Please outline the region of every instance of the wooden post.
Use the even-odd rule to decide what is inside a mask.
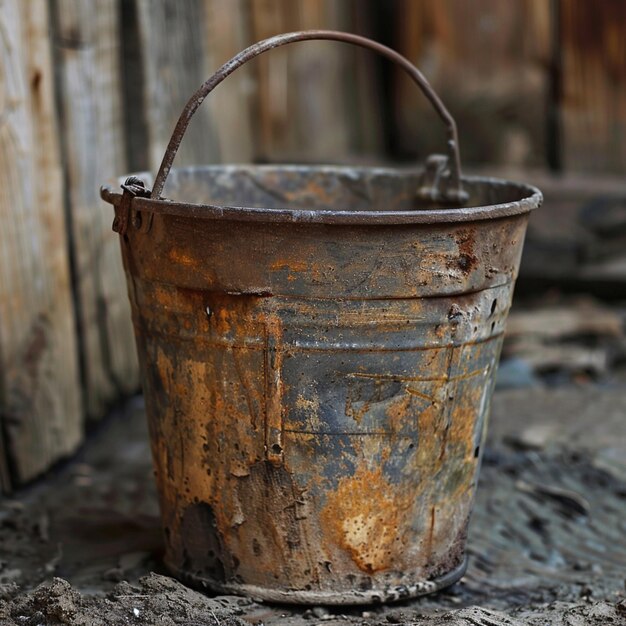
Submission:
[[[68,221],[72,236],[76,306],[79,323],[86,416],[92,420],[102,417],[112,402],[138,389],[138,371],[130,309],[117,237],[111,232],[112,212],[98,197],[99,186],[112,177],[126,173],[124,128],[122,118],[122,88],[120,76],[118,0],[98,0],[94,5],[78,0],[56,0],[53,33],[56,55],[58,100],[62,130]]]
[[[4,70],[0,75],[1,111],[0,140],[0,293],[0,407],[5,448],[0,451],[0,469],[5,487],[27,481],[76,449],[82,438],[82,426],[76,338],[67,252],[67,241],[63,209],[62,176],[54,111],[51,52],[48,31],[48,3],[44,0],[5,0],[0,15],[0,53]]]
[[[626,5],[622,0],[604,0],[597,2],[586,2],[582,0],[568,0],[560,2],[560,21],[562,72],[561,96],[562,146],[562,161],[566,170],[624,173],[626,169]]]
[[[394,45],[421,69],[438,92],[457,121],[463,160],[467,163],[497,163],[501,165],[538,166],[545,164],[545,125],[548,91],[548,62],[550,54],[550,25],[549,2],[530,0],[503,2],[496,0],[423,0],[418,2],[400,0],[395,4],[396,40]],[[423,159],[427,155],[445,149],[445,136],[429,105],[409,81],[398,74],[395,91],[396,149],[408,157]]]
[[[224,163],[249,162],[253,156],[253,122],[252,109],[254,86],[254,80],[250,65],[246,65],[238,70],[218,87],[205,104],[214,122],[218,141],[220,161]],[[207,58],[207,74],[203,81],[229,59],[250,44],[249,15],[249,8],[246,0],[205,0],[205,42]]]
[[[346,47],[333,42],[323,41],[302,43],[273,50],[256,61],[257,85],[257,137],[258,155],[262,160],[277,161],[283,160],[334,161],[344,159],[350,150],[351,128],[353,117],[348,110],[345,83],[349,68],[350,53],[346,54]],[[288,0],[252,0],[251,9],[253,42],[284,32],[316,28],[340,29],[342,14],[339,4],[328,0],[311,0],[305,3]]]
[[[210,69],[207,60],[207,34],[205,30],[206,20],[204,0],[188,0],[184,2],[171,2],[147,0],[136,0],[138,35],[140,41],[144,91],[145,114],[148,138],[148,165],[154,173],[158,168],[177,119],[187,100],[208,77]],[[218,133],[208,107],[201,107],[194,119],[178,153],[175,166],[204,164],[218,161],[220,152]]]

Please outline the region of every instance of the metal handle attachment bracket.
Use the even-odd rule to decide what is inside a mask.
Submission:
[[[145,183],[136,176],[129,176],[121,186],[123,190],[122,197],[119,204],[115,205],[115,215],[112,227],[112,230],[123,236],[127,233],[131,220],[135,229],[140,229],[142,225],[142,218],[141,213],[137,212],[133,214],[131,209],[132,199],[136,197],[150,198],[151,191],[145,187]]]

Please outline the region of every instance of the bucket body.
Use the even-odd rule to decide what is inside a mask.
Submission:
[[[459,579],[465,568],[465,545],[504,326],[519,265],[529,211],[539,205],[542,196],[531,187],[489,179],[464,179],[471,209],[416,210],[412,203],[421,172],[378,169],[232,166],[173,170],[165,193],[182,201],[164,202],[145,227],[147,202],[137,203],[144,220],[144,228],[130,228],[122,241],[165,535],[167,565],[178,577],[214,590],[285,602],[344,604],[394,600],[426,594]]]

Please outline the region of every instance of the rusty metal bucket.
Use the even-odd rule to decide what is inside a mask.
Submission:
[[[541,193],[533,187],[496,179],[461,177],[454,121],[419,71],[394,51],[355,35],[324,30],[280,35],[252,46],[229,61],[193,95],[182,114],[151,190],[148,175],[127,179],[122,195],[104,187],[101,196],[114,206],[132,307],[165,535],[167,565],[175,575],[195,585],[282,602],[341,604],[383,602],[427,594],[459,580],[465,569],[465,545],[498,358],[530,211],[541,205]],[[230,73],[255,55],[283,44],[308,39],[334,39],[372,49],[398,63],[423,90],[448,128],[448,157],[431,157],[425,167],[408,170],[319,166],[215,166],[169,170],[188,123],[205,96]]]

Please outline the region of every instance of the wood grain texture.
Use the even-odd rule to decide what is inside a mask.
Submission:
[[[188,99],[215,69],[208,62],[207,23],[206,6],[204,0],[189,0],[185,2],[173,2],[165,0],[137,0],[138,35],[141,46],[141,59],[145,94],[144,98],[148,140],[148,165],[153,172],[157,170],[177,120]],[[220,154],[216,124],[208,107],[202,106],[194,117],[178,153],[175,166],[218,162]]]
[[[350,68],[346,47],[334,42],[314,41],[287,46],[274,50],[255,61],[255,70],[258,78],[256,107],[258,112],[256,132],[257,155],[261,160],[278,161],[283,160],[338,161],[350,151],[351,127],[354,119],[350,112],[345,80]],[[252,40],[256,41],[284,32],[316,28],[335,29],[349,29],[349,22],[346,16],[347,5],[327,0],[251,0]]]
[[[74,452],[82,437],[79,380],[62,195],[62,180],[53,102],[52,68],[48,31],[48,4],[43,0],[24,3],[17,0],[5,0],[0,11],[0,52],[3,70],[0,76],[1,109],[0,140],[0,366],[2,428],[5,436],[4,465],[11,469],[11,483],[18,484],[31,479],[60,458]]]
[[[98,0],[93,4],[77,0],[58,0],[56,4],[54,41],[56,54],[58,99],[60,106],[67,199],[72,237],[77,312],[80,322],[83,375],[86,416],[91,419],[101,419],[111,403],[139,388],[137,363],[128,297],[117,237],[111,232],[112,212],[98,197],[98,187],[112,176],[126,172],[120,77],[118,1],[114,0]]]
[[[351,152],[350,157],[379,162],[386,148],[385,139],[386,125],[384,113],[388,108],[385,102],[389,97],[384,87],[379,64],[385,61],[372,53],[358,48],[345,46],[340,49],[347,57],[345,70],[343,74],[343,88],[347,94],[347,125],[350,133],[349,142]],[[375,40],[380,40],[379,29],[375,12],[376,0],[348,0],[342,3],[343,13],[340,28]]]
[[[251,67],[247,65],[239,69],[218,87],[214,93],[209,96],[204,106],[214,121],[219,159],[222,163],[249,162],[253,156],[253,115],[252,111],[254,87],[254,78]],[[202,82],[233,56],[252,43],[250,39],[250,19],[248,2],[244,0],[205,0],[205,46],[207,57],[207,73]]]
[[[549,3],[541,0],[517,0],[513,2],[501,2],[497,0],[424,0],[419,2],[400,0],[394,4],[395,36],[394,45],[422,70],[448,107],[458,123],[462,158],[465,163],[485,162],[521,165],[543,165],[545,161],[545,125],[548,83],[547,65],[550,52],[550,26]],[[444,148],[444,133],[438,120],[421,94],[406,78],[398,75],[394,90],[394,107],[396,119],[395,149],[406,156],[423,158],[433,152],[442,152]]]
[[[626,170],[626,4],[621,0],[603,0],[596,2],[586,2],[582,0],[567,0],[561,2],[561,54],[562,58],[561,117],[563,140],[562,152],[565,169],[576,171],[605,171],[623,174]]]

